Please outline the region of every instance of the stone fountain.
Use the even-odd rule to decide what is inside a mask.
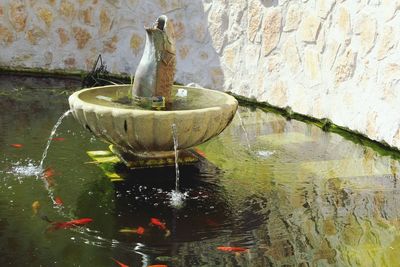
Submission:
[[[153,26],[146,29],[146,43],[143,55],[135,74],[134,84],[114,85],[95,87],[81,90],[76,92],[69,97],[69,104],[73,115],[79,123],[99,138],[110,144],[110,149],[129,167],[134,168],[173,165],[175,161],[174,140],[180,140],[176,145],[179,152],[179,160],[185,163],[195,162],[197,158],[190,149],[218,135],[227,127],[235,115],[238,103],[234,97],[219,91],[201,88],[173,85],[176,64],[174,35],[172,25],[166,16],[162,15],[157,20]],[[171,130],[175,127],[176,131]]]

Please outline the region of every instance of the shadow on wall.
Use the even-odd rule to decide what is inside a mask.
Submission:
[[[113,58],[114,61],[124,61],[129,64],[122,70],[114,67],[113,71],[122,72],[135,73],[137,67],[140,61],[145,45],[145,32],[142,27],[151,25],[160,14],[165,14],[173,23],[175,33],[177,60],[176,82],[184,84],[195,83],[204,87],[221,90],[224,84],[224,75],[221,66],[219,53],[221,52],[223,43],[220,40],[220,36],[212,38],[211,32],[226,31],[228,27],[227,15],[211,13],[213,3],[204,3],[201,1],[166,1],[126,1],[131,3],[129,9],[129,17],[135,17],[135,31],[122,38],[130,38],[131,53],[132,57]],[[128,40],[119,42],[122,47]],[[209,23],[209,19],[214,20]],[[120,30],[116,28],[116,33]]]
[[[277,3],[280,1],[276,0],[260,0],[260,2],[263,6],[267,7],[271,7],[276,6],[280,3]]]
[[[185,84],[192,82],[198,83],[202,86],[217,89],[221,88],[224,83],[224,77],[220,64],[220,50],[216,49],[221,38],[211,32],[210,26],[217,34],[227,30],[228,20],[227,11],[212,14],[214,21],[209,24],[210,12],[216,4],[220,7],[219,1],[202,1],[180,0],[169,1],[161,0],[136,0],[80,1],[76,0],[64,1],[50,1],[45,0],[27,1],[17,1],[5,0],[0,2],[0,65],[15,67],[58,69],[70,71],[77,70],[91,70],[99,54],[103,57],[108,71],[115,73],[134,74],[143,52],[145,41],[145,35],[144,26],[150,26],[160,14],[165,14],[174,21],[177,47],[177,68],[176,81]]]

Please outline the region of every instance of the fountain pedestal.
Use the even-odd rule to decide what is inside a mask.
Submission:
[[[142,152],[132,152],[128,153],[110,144],[110,149],[127,167],[131,169],[148,168],[152,168],[168,166],[175,166],[175,152],[173,151]],[[199,157],[202,157],[198,153],[191,149],[186,149],[178,151],[178,163],[181,165],[195,164],[199,161]]]

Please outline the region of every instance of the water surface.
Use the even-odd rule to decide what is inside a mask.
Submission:
[[[0,266],[117,266],[112,257],[130,266],[147,266],[153,264],[164,264],[171,266],[396,266],[400,254],[400,210],[398,188],[399,162],[388,156],[381,156],[370,148],[355,144],[338,135],[325,132],[316,127],[259,110],[242,107],[230,126],[218,137],[200,146],[206,158],[194,166],[181,166],[179,190],[186,195],[182,208],[174,208],[171,204],[171,193],[175,188],[175,168],[129,171],[119,164],[116,168],[123,181],[114,182],[87,156],[86,151],[107,150],[108,145],[95,138],[70,116],[65,118],[58,129],[43,165],[51,170],[52,183],[49,187],[37,170],[50,132],[60,116],[67,111],[67,96],[80,86],[77,81],[0,76],[0,154]],[[48,231],[49,225],[44,216],[55,222],[87,217],[94,220],[85,227]],[[248,248],[246,252],[238,253],[216,250],[220,245]],[[144,227],[143,235],[120,233],[122,228],[135,228]],[[157,218],[164,223],[169,232],[151,225],[150,218]],[[34,214],[32,205],[37,200],[40,204],[38,215]],[[62,199],[63,206],[54,205],[55,197]]]

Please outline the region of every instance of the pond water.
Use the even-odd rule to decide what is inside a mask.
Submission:
[[[68,110],[67,97],[81,85],[79,81],[61,79],[16,77],[0,75],[0,154],[0,266],[118,266],[114,259],[131,266],[148,266],[156,264],[175,266],[391,266],[397,265],[400,254],[400,196],[398,189],[399,161],[389,156],[382,156],[370,148],[356,144],[338,135],[321,131],[318,127],[293,120],[289,121],[279,115],[241,106],[231,125],[219,136],[198,147],[205,156],[197,165],[180,167],[180,190],[187,196],[181,208],[171,206],[171,193],[175,188],[175,168],[129,171],[119,164],[115,166],[120,179],[114,180],[88,156],[87,151],[108,151],[108,145],[95,138],[69,115],[64,119],[53,139],[43,165],[46,170],[42,176],[38,167],[51,130],[59,117]],[[53,229],[51,222],[64,222],[79,218],[90,218],[94,221],[83,226],[66,229]],[[237,247],[247,249],[242,252],[221,250],[217,247]],[[159,220],[160,224],[151,223],[152,218]]]

